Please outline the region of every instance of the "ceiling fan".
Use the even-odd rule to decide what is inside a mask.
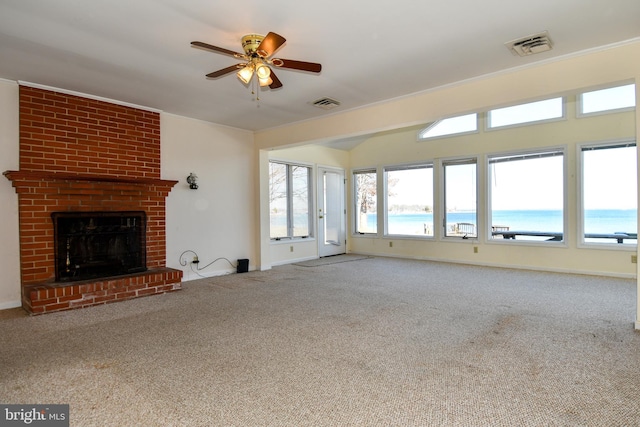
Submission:
[[[243,60],[243,62],[206,74],[210,78],[217,78],[236,71],[239,79],[245,84],[249,84],[255,74],[261,87],[268,86],[272,89],[282,87],[282,83],[269,66],[319,73],[322,64],[271,57],[287,40],[283,37],[270,31],[266,36],[255,34],[249,34],[242,37],[242,46],[245,53],[240,53],[198,41],[191,42],[192,46],[227,55]]]

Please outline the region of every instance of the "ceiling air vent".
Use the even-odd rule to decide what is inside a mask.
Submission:
[[[327,97],[323,97],[325,98],[322,98],[312,102],[311,104],[319,108],[326,109],[324,110],[329,110],[336,107],[340,105],[340,102],[336,100]]]
[[[549,36],[547,30],[543,32],[505,43],[512,53],[521,57],[552,50],[553,44]]]

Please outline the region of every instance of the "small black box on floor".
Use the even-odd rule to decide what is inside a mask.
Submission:
[[[244,273],[248,272],[249,264],[249,259],[238,259],[237,262],[237,273]]]

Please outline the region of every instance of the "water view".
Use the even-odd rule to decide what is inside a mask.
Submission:
[[[562,210],[503,210],[501,211],[493,211],[492,222],[493,227],[503,227],[512,231],[547,232],[562,232],[563,226]],[[636,209],[622,210],[599,209],[586,211],[584,228],[586,233],[595,234],[637,233],[637,213]],[[433,213],[400,213],[402,214],[389,214],[388,227],[389,234],[410,235],[433,235]],[[467,223],[476,225],[476,215],[472,212],[449,212],[447,216],[447,228],[451,231],[455,230],[456,224]],[[374,230],[376,226],[377,214],[368,214],[366,222],[368,229]],[[602,243],[611,243],[611,240],[596,239],[591,241],[598,241]],[[637,240],[624,240],[629,244],[635,244]]]

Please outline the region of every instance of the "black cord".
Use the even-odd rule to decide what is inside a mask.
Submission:
[[[197,262],[191,262],[191,268],[193,272],[193,265],[196,264],[196,271],[199,271],[205,269],[210,266],[216,262],[220,260],[225,260],[234,268],[238,268],[231,261],[224,257],[217,258],[208,264],[201,268],[198,266],[199,262],[199,257],[195,251],[191,250],[186,250],[180,255],[179,260],[180,265],[185,266],[189,263],[182,257],[187,253],[193,253]]]
[[[201,268],[197,267],[197,270],[201,270],[206,268],[208,267],[217,261],[222,260],[226,260],[233,268],[237,268],[238,267],[230,262],[227,258],[223,257],[219,257],[211,262],[205,266]]]
[[[179,262],[181,266],[185,266],[188,264],[187,261],[183,259],[183,257],[186,253],[190,252],[194,254],[198,258],[197,253],[191,250],[186,250],[181,254],[179,258]]]

